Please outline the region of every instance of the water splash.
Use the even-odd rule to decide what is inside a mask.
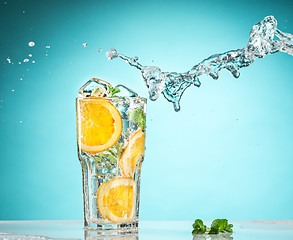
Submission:
[[[263,20],[252,27],[248,44],[246,47],[217,54],[212,55],[196,65],[190,70],[184,73],[172,72],[162,72],[160,68],[153,66],[144,66],[139,63],[137,57],[128,57],[122,54],[117,53],[116,49],[112,48],[106,54],[109,60],[116,58],[120,58],[132,66],[135,67],[141,71],[142,77],[148,89],[149,97],[152,100],[156,100],[159,96],[162,93],[167,100],[173,103],[175,111],[180,111],[180,100],[183,93],[188,87],[192,85],[200,87],[201,83],[199,80],[199,75],[206,74],[214,79],[218,79],[220,70],[226,69],[237,79],[240,75],[240,68],[246,67],[253,63],[258,58],[262,58],[266,55],[278,52],[284,52],[293,55],[293,35],[288,33],[283,32],[277,29],[277,20],[272,16],[266,16]],[[276,37],[279,39],[274,39]]]

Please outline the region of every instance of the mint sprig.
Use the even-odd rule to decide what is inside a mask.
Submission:
[[[113,148],[105,150],[103,153],[99,153],[98,155],[94,156],[95,165],[96,169],[101,169],[99,168],[105,167],[108,169],[113,169],[117,164],[118,160],[120,157],[123,150],[123,145],[125,145],[121,142],[117,142],[113,147]]]
[[[120,89],[116,87],[112,88],[112,87],[108,85],[108,89],[110,94],[110,97],[117,97],[117,95],[116,94],[120,92]]]
[[[192,224],[193,228],[192,234],[213,234],[226,233],[230,233],[230,234],[234,231],[232,230],[233,224],[229,224],[227,219],[216,219],[212,222],[211,227],[212,228],[208,228],[204,225],[202,220],[200,219],[196,219],[193,225]]]
[[[192,234],[204,234],[206,231],[206,226],[204,225],[202,220],[200,219],[196,219],[193,225],[192,224],[194,231],[193,229]]]
[[[233,232],[232,228],[233,226],[232,224],[228,224],[228,220],[226,219],[216,219],[212,222],[211,226],[211,230],[210,228],[209,234],[219,234],[221,232],[227,232],[231,233]]]

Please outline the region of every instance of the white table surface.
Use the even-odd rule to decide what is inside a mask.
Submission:
[[[17,239],[72,239],[94,239],[117,240],[176,240],[194,240],[202,240],[206,239],[217,240],[267,240],[293,240],[293,220],[234,220],[236,221],[230,220],[228,221],[234,225],[233,229],[234,231],[231,236],[226,236],[220,235],[216,237],[211,236],[207,237],[196,235],[195,238],[192,234],[192,225],[193,221],[140,221],[138,235],[118,236],[102,236],[100,235],[88,238],[83,229],[83,221],[79,220],[40,220],[36,221],[0,221],[0,239],[14,240]],[[205,225],[210,226],[211,221],[204,221]]]

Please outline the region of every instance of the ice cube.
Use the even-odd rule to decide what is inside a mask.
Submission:
[[[91,79],[81,87],[78,93],[78,96],[81,97],[88,97],[92,96],[97,97],[110,97],[110,93],[109,88],[110,86],[112,90],[112,85],[100,79],[94,78]]]
[[[138,94],[134,91],[127,87],[123,85],[120,84],[114,87],[117,88],[121,91],[117,93],[116,92],[115,96],[122,97],[138,97]]]

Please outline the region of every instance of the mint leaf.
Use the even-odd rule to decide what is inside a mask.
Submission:
[[[192,224],[193,228],[192,234],[204,234],[205,237],[208,238],[207,232],[209,234],[214,234],[225,233],[229,235],[229,236],[233,233],[232,226],[233,228],[233,224],[229,224],[227,219],[216,219],[212,222],[211,227],[212,228],[208,228],[204,225],[202,220],[200,219],[196,219],[193,225]]]
[[[193,225],[192,224],[193,228],[192,234],[204,234],[206,231],[206,226],[204,225],[202,220],[200,219],[196,219]]]
[[[225,230],[226,232],[231,233],[234,231],[232,229],[233,225],[234,224],[228,224],[228,225]]]
[[[229,233],[233,232],[232,228],[233,226],[232,224],[228,224],[228,220],[226,219],[216,219],[212,222],[211,229],[209,232],[209,234],[217,234],[221,232],[229,232]]]
[[[116,87],[114,88],[113,88],[110,86],[108,86],[108,89],[110,93],[110,97],[117,97],[115,94],[120,92],[120,89]]]
[[[144,130],[145,128],[146,122],[146,118],[145,114],[143,110],[139,108],[138,108],[134,110],[130,113],[130,117],[132,121],[136,124],[142,129]]]

